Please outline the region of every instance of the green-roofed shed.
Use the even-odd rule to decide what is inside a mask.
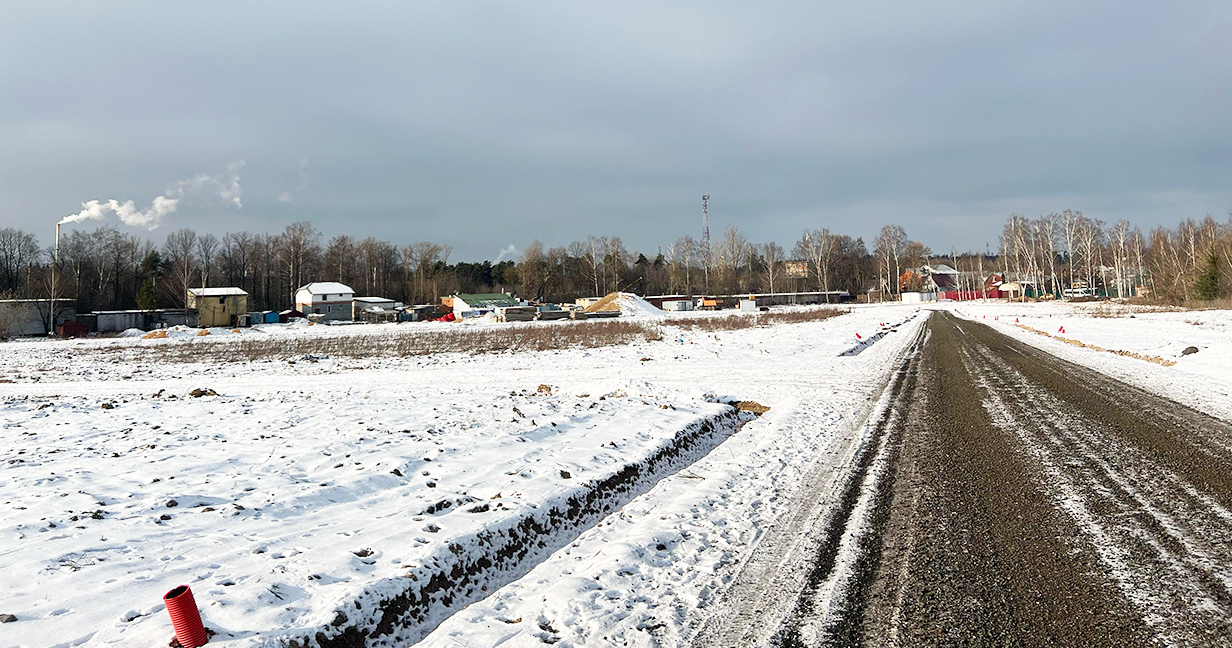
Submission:
[[[472,316],[492,311],[497,308],[517,306],[521,303],[511,295],[503,293],[481,293],[479,294],[458,294],[454,296],[453,305],[454,313],[456,317]]]

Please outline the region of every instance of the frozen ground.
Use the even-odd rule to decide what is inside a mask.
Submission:
[[[482,534],[503,530],[529,512],[550,509],[625,467],[641,462],[707,421],[715,423],[715,443],[730,432],[733,409],[717,400],[755,400],[773,408],[709,455],[622,509],[601,527],[610,553],[638,557],[638,578],[618,567],[622,595],[571,599],[577,584],[565,578],[551,590],[580,606],[568,614],[590,619],[580,624],[559,622],[550,596],[534,616],[572,643],[587,642],[597,632],[645,639],[688,629],[690,607],[712,595],[776,511],[780,491],[793,488],[809,454],[849,440],[899,347],[896,335],[849,359],[837,354],[914,308],[862,309],[827,321],[709,333],[666,326],[662,340],[594,349],[471,355],[457,353],[401,358],[157,364],[141,360],[152,347],[208,343],[191,332],[172,337],[4,344],[3,426],[0,572],[11,585],[0,592],[0,612],[19,619],[0,626],[0,646],[163,645],[171,634],[159,596],[179,583],[192,584],[208,626],[218,632],[210,645],[253,645],[361,623],[380,599],[446,560],[483,554]],[[269,327],[230,336],[378,336],[391,327]],[[473,599],[545,558],[531,551],[527,564],[474,583]],[[538,624],[500,623],[504,631],[529,638],[548,631]],[[428,626],[469,600],[462,597],[434,607]],[[581,527],[545,539],[548,550],[573,539]],[[492,634],[481,619],[468,625],[478,638]],[[194,389],[213,389],[218,395],[190,396]]]

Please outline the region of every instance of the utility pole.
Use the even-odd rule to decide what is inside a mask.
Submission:
[[[711,258],[710,239],[708,216],[708,204],[709,194],[704,194],[702,198],[703,232],[702,247],[704,278],[705,276],[705,289],[708,294],[710,290],[709,275]]]
[[[702,195],[703,234],[702,238],[705,245],[709,248],[710,236],[708,220],[708,203],[709,195]]]
[[[54,336],[56,323],[57,312],[56,301],[57,297],[59,256],[58,255],[61,224],[59,221],[56,225],[56,229],[53,258],[52,275],[52,288],[50,297],[49,314],[49,325],[48,336]]]

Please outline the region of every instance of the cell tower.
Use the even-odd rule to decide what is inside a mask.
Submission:
[[[709,195],[702,195],[703,230],[703,242],[708,244],[710,240],[708,217],[708,203]]]

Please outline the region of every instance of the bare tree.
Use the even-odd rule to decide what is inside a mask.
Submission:
[[[782,247],[773,242],[763,243],[761,249],[763,259],[765,266],[763,271],[769,291],[772,294],[776,292],[775,283],[779,276],[784,255]]]
[[[521,256],[521,261],[518,265],[520,290],[523,298],[541,299],[543,290],[549,276],[543,244],[536,239],[526,246]]]
[[[188,307],[188,290],[193,287],[195,276],[195,271],[197,243],[197,236],[195,232],[187,227],[172,232],[168,235],[164,243],[164,256],[170,265],[169,279],[173,300],[177,303],[183,304],[184,309]]]
[[[793,254],[796,258],[805,260],[808,264],[810,273],[816,278],[819,291],[829,292],[829,279],[832,256],[835,244],[834,237],[827,228],[821,228],[805,232],[795,246]]]
[[[678,239],[668,247],[667,257],[669,265],[669,280],[670,284],[669,291],[677,292],[692,295],[694,290],[692,275],[693,263],[696,256],[696,243],[692,238],[686,235]]]
[[[197,244],[197,251],[199,264],[199,270],[201,278],[200,285],[203,288],[208,287],[210,277],[217,255],[219,245],[219,241],[215,235],[207,233],[198,237]]]
[[[276,250],[288,283],[288,294],[305,284],[310,271],[320,253],[320,234],[308,221],[301,221],[288,226],[281,236],[277,239]]]
[[[1074,259],[1076,246],[1083,217],[1082,212],[1066,209],[1060,215],[1063,238],[1065,242],[1069,276],[1069,288],[1074,286]]]
[[[37,264],[40,253],[38,243],[33,234],[14,228],[0,229],[0,292],[21,296],[27,294],[29,279],[32,267]]]
[[[1131,223],[1126,220],[1121,220],[1114,224],[1109,233],[1110,243],[1112,247],[1113,262],[1117,296],[1122,297],[1127,296],[1129,280],[1127,267],[1130,255],[1131,231]]]
[[[339,235],[330,239],[325,249],[323,261],[326,273],[325,277],[334,281],[349,284],[355,282],[356,254],[356,246],[351,236]]]
[[[900,275],[900,261],[906,242],[906,235],[904,229],[898,225],[887,225],[882,228],[875,242],[874,254],[878,262],[878,270],[882,291],[893,292]]]
[[[719,249],[720,266],[723,271],[723,280],[727,289],[732,293],[738,288],[739,282],[738,272],[740,262],[745,256],[749,245],[746,237],[740,232],[738,227],[730,224],[725,230],[723,239]]]

